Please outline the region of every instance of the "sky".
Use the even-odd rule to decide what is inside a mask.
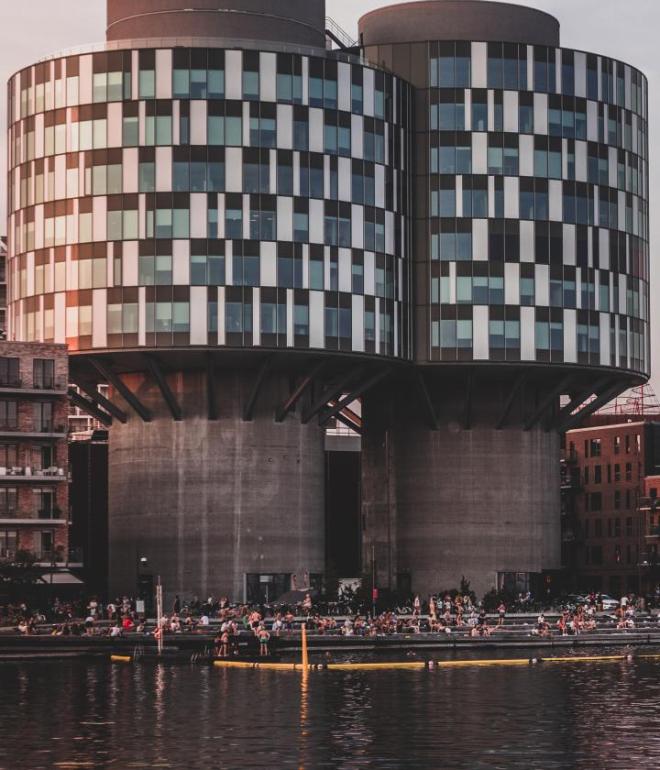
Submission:
[[[556,16],[561,24],[562,46],[599,53],[623,60],[643,71],[649,79],[650,102],[651,192],[651,212],[652,274],[651,278],[653,357],[653,381],[656,391],[660,395],[660,303],[654,302],[654,298],[660,296],[660,267],[657,263],[653,247],[660,232],[660,220],[653,216],[653,204],[660,199],[660,155],[654,151],[660,136],[660,61],[657,31],[660,27],[660,1],[652,0],[508,0],[513,3],[538,8]],[[5,82],[13,72],[50,54],[64,49],[102,41],[105,33],[105,0],[25,0],[18,2],[0,1],[0,79]],[[362,14],[387,4],[389,0],[326,0],[328,14],[353,37],[357,39],[357,21]],[[6,156],[6,138],[4,129],[0,133],[0,172],[4,180]],[[6,197],[3,192],[0,196],[0,234],[5,232],[4,222]],[[3,97],[0,101],[0,126],[6,126],[6,105]]]

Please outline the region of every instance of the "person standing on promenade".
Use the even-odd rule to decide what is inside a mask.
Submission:
[[[497,609],[499,615],[498,626],[503,626],[504,624],[506,612],[506,607],[505,602],[501,601]]]
[[[270,638],[270,634],[265,626],[261,625],[258,630],[257,635],[259,640],[260,646],[260,657],[266,657],[269,655],[269,651],[268,646]]]
[[[419,595],[415,595],[413,605],[413,616],[419,616],[421,609],[421,603]]]

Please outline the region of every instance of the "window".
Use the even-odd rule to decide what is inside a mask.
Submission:
[[[250,149],[245,149],[243,156],[243,191],[246,193],[270,193],[270,154],[268,150]]]
[[[252,100],[256,101],[259,99],[260,89],[259,81],[260,59],[259,51],[243,51],[243,98],[247,100]]]
[[[276,241],[277,210],[276,197],[267,195],[250,195],[250,239],[257,241]]]
[[[276,109],[276,105],[265,103],[256,103],[250,105],[250,146],[254,147],[271,148],[276,147],[277,130]]]
[[[0,530],[0,558],[13,558],[18,548],[19,543],[18,538],[18,532],[15,530]]]
[[[21,385],[19,372],[20,358],[0,357],[0,387],[15,386]]]
[[[594,484],[598,484],[602,483],[602,466],[597,464],[594,468]]]
[[[18,402],[11,400],[0,400],[0,429],[13,430],[18,427]]]
[[[471,52],[469,43],[461,42],[441,42],[431,44],[430,81],[432,87],[448,87],[469,88],[471,84]]]
[[[301,57],[287,54],[277,54],[277,102],[301,104],[303,91],[302,84],[302,61]]]
[[[50,402],[35,402],[33,405],[33,426],[35,432],[54,432],[53,417],[53,404]]]
[[[2,487],[0,490],[0,518],[12,518],[16,516],[17,510],[17,503],[18,497],[16,488],[8,487]],[[13,463],[5,463],[4,462],[5,458],[0,456],[0,463],[3,463],[2,467],[9,468],[16,467],[17,463],[15,457]],[[0,532],[0,550],[2,546],[1,537],[2,539],[2,532]]]
[[[149,49],[139,51],[139,99],[151,99],[155,98],[155,50]]]
[[[225,208],[225,237],[228,239],[243,239],[243,207],[242,195],[238,194],[226,195]]]
[[[626,463],[625,470],[625,480],[628,481],[632,481],[632,464],[630,463]]]
[[[55,386],[55,361],[52,359],[34,359],[33,364],[33,387],[36,389],[53,389]]]

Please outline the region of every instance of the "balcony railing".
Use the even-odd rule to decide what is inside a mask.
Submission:
[[[38,480],[43,479],[61,479],[65,477],[65,469],[57,466],[51,466],[47,468],[33,468],[29,466],[24,467],[20,466],[14,466],[8,467],[0,466],[0,477],[11,477],[13,481],[18,478]]]
[[[4,388],[46,391],[51,390],[64,390],[67,386],[67,382],[59,382],[54,378],[39,379],[34,380],[30,383],[19,378],[5,378],[0,380],[0,389]]]
[[[19,378],[6,378],[4,379],[0,379],[0,388],[22,388],[22,380]]]
[[[62,510],[56,507],[52,508],[40,509],[38,512],[38,518],[41,520],[60,520],[62,517]]]

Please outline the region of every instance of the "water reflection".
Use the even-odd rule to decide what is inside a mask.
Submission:
[[[168,767],[188,770],[274,768],[306,770],[377,768],[381,770],[603,770],[655,770],[660,764],[660,735],[655,729],[660,713],[657,685],[658,664],[647,661],[608,665],[540,666],[516,669],[464,669],[410,672],[312,672],[306,675],[283,672],[218,670],[200,666],[140,664],[127,666],[71,662],[2,665],[0,669],[0,770],[51,770],[75,765],[114,769]]]

